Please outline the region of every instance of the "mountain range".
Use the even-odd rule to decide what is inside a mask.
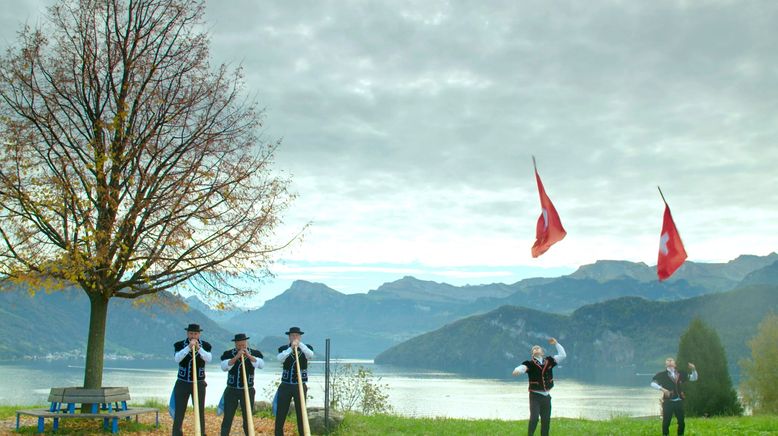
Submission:
[[[268,301],[259,309],[243,312],[234,309],[214,310],[195,297],[185,299],[166,293],[157,294],[156,300],[146,304],[114,298],[109,306],[106,353],[126,356],[167,358],[173,341],[183,337],[183,327],[192,322],[200,323],[205,330],[204,337],[218,348],[231,346],[230,340],[235,332],[246,332],[252,337],[252,342],[272,351],[284,341],[283,334],[290,326],[297,325],[306,330],[305,341],[323,350],[324,338],[332,338],[333,357],[356,357],[371,358],[393,346],[466,317],[487,313],[506,304],[565,317],[583,306],[625,296],[637,296],[653,301],[675,301],[728,290],[742,284],[759,284],[772,279],[778,269],[778,255],[773,253],[767,256],[741,256],[727,263],[711,264],[687,262],[670,281],[660,283],[656,280],[654,269],[644,264],[620,261],[602,261],[583,266],[570,275],[553,278],[530,278],[511,284],[499,283],[469,286],[458,286],[404,277],[362,294],[344,294],[319,283],[296,281],[287,291]],[[49,294],[39,292],[32,296],[23,288],[5,287],[0,292],[0,352],[6,358],[84,353],[89,305],[84,293],[75,288]]]
[[[7,287],[0,292],[0,352],[3,360],[30,357],[80,357],[85,355],[90,305],[85,293],[79,289],[70,288],[50,293],[37,292],[32,295],[23,287]],[[149,303],[116,298],[110,302],[106,329],[105,351],[108,356],[147,358],[168,358],[172,355],[173,343],[186,337],[185,328],[190,323],[199,323],[204,331],[202,336],[216,348],[222,350],[232,346],[230,340],[233,336],[198,310],[188,309],[181,299],[163,291],[155,295]]]
[[[757,271],[778,262],[778,254],[772,253],[767,256],[741,256],[727,263],[704,263],[686,262],[669,281],[657,281],[655,269],[645,264],[621,261],[601,261],[583,266],[570,275],[554,278],[530,278],[511,284],[500,283],[461,287],[406,277],[383,285],[366,293],[343,294],[321,283],[297,281],[284,293],[268,301],[258,309],[239,314],[223,324],[229,329],[249,332],[258,337],[282,334],[289,326],[297,325],[308,331],[306,340],[322,344],[325,338],[332,338],[333,356],[371,358],[389,347],[467,316],[485,313],[501,306],[510,305],[546,312],[568,314],[585,305],[627,296],[641,297],[653,301],[673,301],[732,289]]]
[[[705,295],[671,302],[650,301],[640,297],[624,297],[581,307],[569,315],[548,313],[517,306],[504,306],[490,312],[456,321],[435,331],[424,334],[391,348],[376,357],[376,363],[453,372],[496,378],[508,377],[513,368],[529,358],[529,351],[533,344],[541,344],[554,355],[555,349],[545,343],[547,338],[556,337],[565,348],[568,356],[559,368],[567,373],[585,380],[613,383],[617,381],[634,381],[638,374],[650,374],[662,367],[665,357],[675,355],[681,335],[693,318],[698,317],[718,331],[727,354],[731,372],[737,376],[738,360],[751,354],[747,341],[754,336],[759,323],[767,313],[778,308],[778,268],[773,264],[768,271],[763,271],[762,280],[773,284],[751,284],[728,292]],[[699,365],[700,373],[704,372],[704,367]]]

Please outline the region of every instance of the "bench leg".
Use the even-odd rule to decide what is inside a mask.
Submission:
[[[159,411],[156,411],[156,417],[155,424],[156,428],[159,428]]]
[[[59,418],[53,418],[53,431],[56,432],[58,430]]]
[[[111,432],[114,434],[118,432],[118,419],[119,418],[115,417],[113,418],[112,419]]]
[[[19,430],[20,422],[20,415],[18,412],[16,415],[16,428],[17,432]]]
[[[38,420],[38,433],[43,433],[44,431],[44,419],[43,417],[39,417]]]

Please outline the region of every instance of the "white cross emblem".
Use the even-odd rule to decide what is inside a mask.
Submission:
[[[670,238],[668,233],[666,232],[661,235],[660,242],[660,251],[663,255],[667,255],[669,252],[669,248],[668,250],[667,244]]]

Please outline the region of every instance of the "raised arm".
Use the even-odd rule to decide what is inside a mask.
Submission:
[[[554,360],[558,363],[565,359],[567,356],[565,350],[562,345],[557,342],[554,343],[557,351],[557,354],[553,356]]]

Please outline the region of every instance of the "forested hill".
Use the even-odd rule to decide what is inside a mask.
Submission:
[[[90,305],[85,293],[78,289],[68,289],[51,293],[39,292],[32,296],[24,289],[13,288],[0,291],[0,359],[5,360],[35,356],[76,357],[85,355]],[[232,346],[231,335],[199,311],[185,309],[178,298],[167,293],[160,293],[154,305],[139,304],[135,301],[117,298],[112,299],[109,306],[106,333],[105,353],[111,358],[115,355],[121,356],[167,358],[172,357],[172,343],[186,337],[185,328],[189,323],[199,323],[204,330],[203,338],[222,350]]]
[[[634,297],[626,297],[581,307],[570,315],[551,314],[516,306],[504,306],[488,313],[463,319],[432,332],[413,338],[386,351],[376,358],[377,363],[450,371],[489,377],[508,377],[513,368],[528,357],[532,344],[541,344],[553,350],[544,340],[555,336],[566,348],[568,356],[560,370],[570,375],[589,380],[607,382],[612,377],[628,378],[637,373],[651,373],[661,368],[665,357],[675,355],[679,338],[693,317],[698,316],[719,333],[727,353],[731,370],[736,376],[738,360],[751,354],[747,344],[765,314],[778,308],[778,285],[753,285],[725,293],[713,294],[672,302],[657,302]]]

